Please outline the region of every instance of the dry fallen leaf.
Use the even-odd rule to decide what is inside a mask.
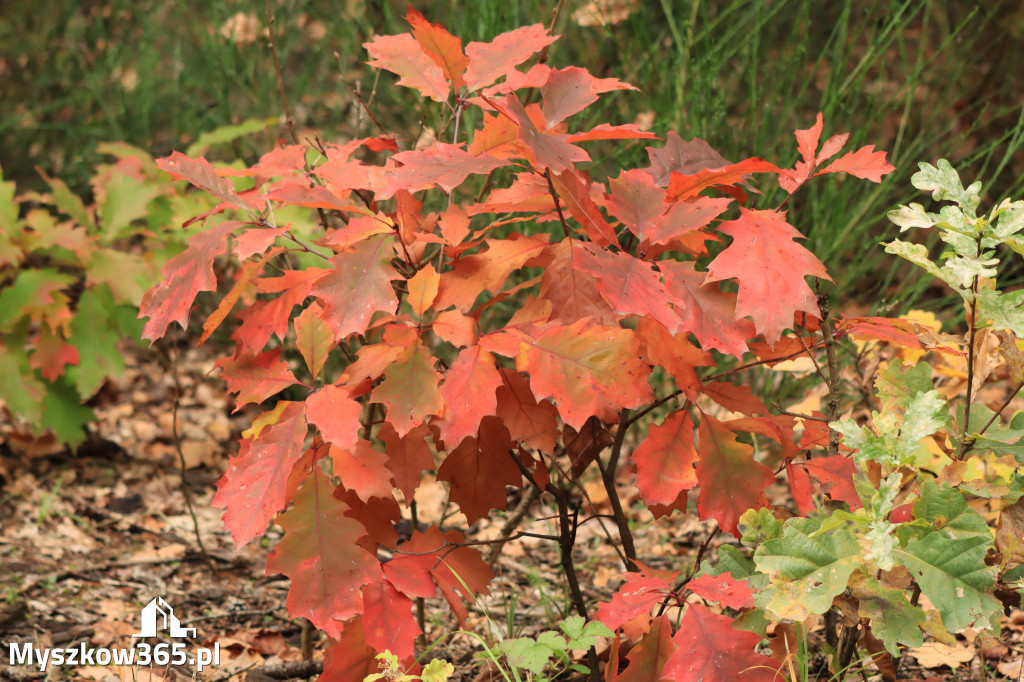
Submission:
[[[909,649],[908,653],[914,657],[922,667],[933,668],[948,666],[954,670],[963,664],[968,662],[974,658],[976,651],[974,646],[949,646],[934,642],[928,642],[920,647]]]

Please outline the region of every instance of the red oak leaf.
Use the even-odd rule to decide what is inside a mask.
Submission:
[[[779,183],[783,190],[791,194],[809,178],[815,167],[838,152],[849,137],[848,133],[832,136],[823,146],[820,154],[815,154],[823,127],[822,113],[818,112],[816,122],[810,129],[795,131],[798,144],[798,150],[801,155],[801,160],[796,163],[794,169],[783,171],[779,177]]]
[[[422,424],[416,427],[401,438],[392,426],[385,422],[377,436],[385,443],[386,465],[394,479],[395,485],[403,494],[407,504],[413,500],[413,495],[420,482],[423,471],[435,469],[434,457],[425,439],[431,434],[429,428]]]
[[[334,270],[316,281],[310,293],[325,303],[326,311],[324,318],[332,327],[337,338],[343,338],[354,333],[364,333],[369,325],[370,318],[376,311],[395,312],[399,301],[390,282],[400,278],[390,263],[394,255],[393,244],[395,239],[389,235],[378,235],[358,243],[350,250],[331,259]]]
[[[681,492],[691,489],[697,485],[697,477],[694,465],[697,460],[697,453],[693,423],[686,410],[678,410],[665,419],[663,424],[649,424],[647,438],[634,450],[633,458],[637,471],[637,486],[645,503],[667,505],[672,504]]]
[[[868,145],[854,152],[849,153],[834,161],[823,169],[814,174],[819,175],[828,173],[845,172],[862,179],[867,179],[874,182],[881,182],[881,177],[896,169],[886,161],[886,151],[875,151],[873,145]]]
[[[438,102],[446,102],[451,89],[442,70],[429,55],[422,50],[414,36],[407,34],[378,36],[372,41],[362,44],[371,58],[367,65],[388,70],[400,76],[398,84],[418,90],[421,94]]]
[[[701,389],[703,393],[720,405],[733,412],[738,412],[745,415],[762,414],[767,414],[769,409],[755,396],[749,386],[724,382],[708,382]]]
[[[735,277],[739,284],[736,312],[738,316],[751,315],[757,332],[763,334],[770,345],[780,338],[782,330],[792,325],[794,312],[801,311],[815,317],[819,314],[816,298],[805,280],[806,276],[814,276],[831,281],[822,263],[808,250],[793,240],[804,237],[785,220],[785,213],[772,210],[764,211],[741,208],[740,219],[720,223],[717,229],[733,238],[733,242],[712,261],[708,268],[707,283]]]
[[[567,325],[587,316],[599,324],[613,326],[618,324],[619,317],[598,290],[597,278],[586,272],[573,267],[572,256],[576,249],[570,240],[565,240],[564,245],[550,250],[556,252],[551,262],[545,269],[538,294],[539,298],[551,302],[551,310],[548,316],[549,321]]]
[[[187,328],[190,309],[197,294],[202,291],[216,291],[217,280],[213,270],[214,258],[227,252],[227,236],[243,224],[235,221],[227,221],[219,225],[201,232],[189,238],[186,250],[169,260],[162,269],[163,280],[143,295],[138,318],[150,317],[143,329],[142,338],[154,341],[164,335],[170,323],[176,321],[183,329]]]
[[[695,347],[690,341],[686,332],[672,335],[665,326],[648,317],[639,319],[637,333],[643,343],[641,351],[644,360],[653,365],[662,367],[668,371],[675,380],[677,385],[691,401],[695,401],[702,385],[696,373],[696,366],[713,366],[709,352]]]
[[[797,505],[797,509],[800,516],[808,516],[815,511],[816,507],[813,497],[814,493],[810,479],[805,469],[800,462],[795,464],[788,459],[785,464],[791,493]]]
[[[522,487],[522,474],[511,453],[512,441],[507,428],[496,418],[486,416],[481,423],[476,437],[464,439],[458,448],[452,449],[437,471],[438,480],[450,482],[450,498],[459,504],[461,510],[471,524],[484,517],[493,509],[505,509],[507,501],[505,486]]]
[[[404,348],[396,359],[384,371],[384,381],[372,391],[373,401],[382,403],[387,407],[388,419],[401,437],[431,415],[442,415],[445,408],[445,401],[438,387],[443,376],[434,369],[435,360],[426,346],[418,341]]]
[[[699,428],[700,458],[697,468],[697,476],[701,487],[697,502],[698,515],[702,519],[714,518],[722,530],[740,537],[737,527],[740,516],[747,510],[765,507],[768,503],[763,493],[764,489],[776,479],[770,468],[754,460],[752,447],[738,442],[734,433],[712,417],[704,414]]]
[[[703,348],[716,350],[741,358],[747,351],[746,340],[755,335],[753,325],[746,320],[736,320],[734,317],[736,294],[720,291],[717,286],[703,284],[706,274],[695,270],[692,262],[659,261],[658,265],[665,277],[665,286],[683,301],[682,309],[676,309],[679,319],[677,333],[693,333]]]
[[[406,19],[411,25],[413,35],[425,54],[441,69],[445,77],[456,89],[462,87],[465,83],[463,76],[469,61],[463,52],[460,39],[452,35],[445,29],[439,25],[430,23],[417,11],[409,6],[406,15]]]
[[[383,579],[378,582],[368,584],[362,589],[363,607],[362,619],[366,643],[377,651],[389,650],[401,660],[409,659],[415,655],[415,640],[422,632],[413,613],[413,602],[406,596],[397,591],[388,580]]]
[[[226,357],[215,362],[215,366],[222,369],[221,378],[228,384],[228,393],[238,393],[236,400],[236,412],[248,403],[259,403],[287,387],[298,383],[287,363],[281,360],[281,348],[256,355],[249,355]]]
[[[829,495],[833,499],[847,502],[853,511],[862,508],[861,500],[856,490],[854,483],[856,471],[853,460],[847,456],[837,455],[825,457],[816,457],[801,464],[807,473],[821,484],[822,492]]]
[[[650,174],[638,169],[622,171],[618,178],[609,179],[610,195],[606,207],[611,215],[615,216],[642,242],[649,239],[649,233],[655,223],[666,211],[666,192],[663,188],[656,186]]]
[[[557,174],[571,168],[575,163],[589,161],[590,157],[585,150],[569,143],[565,134],[545,133],[539,131],[516,95],[512,93],[504,98],[504,113],[519,124],[518,140],[529,149],[537,166],[549,169],[551,173]],[[500,105],[496,102],[492,102],[496,106]]]
[[[304,452],[302,446],[307,432],[302,403],[287,403],[279,414],[279,421],[262,429],[254,439],[244,441],[240,453],[230,461],[228,470],[218,483],[218,490],[211,503],[215,507],[224,509],[223,519],[236,544],[241,546],[264,533],[270,520],[288,504],[287,486],[290,474]]]
[[[588,131],[572,133],[567,140],[572,143],[587,141],[630,139],[660,139],[655,134],[642,130],[635,124],[614,125],[610,124],[600,124]]]
[[[541,452],[553,452],[556,445],[558,410],[548,401],[537,402],[530,389],[527,377],[507,369],[499,369],[503,383],[497,390],[497,401],[495,413],[509,431],[512,438],[525,444]]]
[[[511,239],[489,240],[487,250],[480,253],[462,257],[453,262],[453,270],[441,274],[438,294],[434,302],[434,310],[443,310],[453,305],[462,313],[469,312],[477,298],[484,291],[498,293],[510,274],[514,271],[531,263],[533,259],[543,256],[548,246],[546,234],[531,237],[516,233]]]
[[[522,342],[515,367],[530,376],[530,384],[537,399],[552,398],[564,422],[579,431],[590,416],[596,416],[607,422],[613,421],[622,408],[635,408],[652,401],[653,394],[647,380],[651,369],[639,357],[639,340],[632,330],[592,325],[585,318],[570,326],[551,326],[535,337]]]
[[[259,261],[243,264],[236,276],[236,280],[234,286],[222,299],[215,311],[209,315],[203,325],[203,332],[198,342],[199,346],[205,342],[226,318],[244,293],[251,290],[252,282],[270,260],[281,253],[284,249],[276,248],[265,254]]]
[[[437,295],[439,280],[439,276],[432,264],[428,263],[416,273],[413,277],[408,280],[408,295],[407,299],[416,317],[422,317],[425,311],[430,308]]]
[[[431,325],[432,330],[441,339],[451,344],[457,348],[473,345],[477,339],[476,329],[477,323],[475,319],[467,316],[456,310],[450,310],[438,314]]]
[[[412,598],[435,596],[435,586],[440,590],[455,612],[461,623],[469,614],[462,600],[472,601],[477,593],[486,593],[494,575],[476,548],[459,546],[466,541],[464,535],[455,529],[442,533],[437,527],[431,526],[424,531],[414,531],[410,539],[398,547],[392,560],[384,564],[385,575],[399,591]]]
[[[466,211],[470,216],[485,213],[528,212],[555,211],[554,201],[551,196],[545,179],[534,174],[521,173],[515,176],[511,184],[505,188],[498,188],[491,191],[486,202],[469,206]]]
[[[296,335],[296,345],[314,379],[318,376],[329,354],[336,344],[333,329],[322,319],[323,309],[314,301],[295,319],[294,324]]]
[[[393,497],[390,471],[385,466],[386,455],[374,449],[368,440],[359,440],[353,448],[342,449],[332,445],[329,450],[333,465],[334,475],[339,477],[345,489],[356,493],[364,503],[372,498],[387,499]]]
[[[613,596],[611,601],[600,604],[594,614],[594,618],[614,630],[637,617],[649,613],[652,608],[666,598],[671,590],[671,583],[663,578],[636,572],[630,572],[623,575],[624,582]]]
[[[456,246],[462,243],[469,236],[471,218],[467,213],[465,208],[459,205],[453,204],[446,209],[439,217],[438,224],[442,237],[448,246]]]
[[[377,656],[378,650],[367,644],[361,617],[357,617],[345,624],[340,638],[330,643],[325,652],[322,677],[326,680],[334,680],[346,682],[357,682],[372,674],[380,673]]]
[[[661,615],[653,621],[650,631],[631,649],[627,656],[630,663],[622,673],[614,676],[608,682],[650,682],[654,680],[660,680],[664,678],[663,671],[666,663],[676,650],[676,646],[672,640],[672,627],[668,615]]]
[[[750,158],[733,165],[717,168],[706,168],[691,175],[685,175],[677,171],[672,173],[669,180],[668,194],[670,199],[685,200],[696,196],[702,191],[711,187],[735,185],[746,181],[749,175],[753,173],[770,172],[779,173],[781,169],[769,162],[759,158]]]
[[[254,255],[262,253],[279,237],[289,231],[289,226],[276,228],[263,227],[248,229],[243,233],[236,236],[234,254],[241,262]]]
[[[486,174],[499,167],[509,165],[509,161],[486,155],[475,156],[461,149],[456,145],[436,142],[425,149],[401,152],[392,156],[391,160],[403,164],[399,166],[389,166],[383,175],[383,186],[377,190],[377,200],[393,197],[400,190],[414,192],[437,185],[448,193],[464,182],[470,174]]]
[[[231,181],[220,177],[217,170],[204,158],[192,159],[182,153],[175,151],[170,156],[156,160],[157,167],[179,179],[185,180],[223,201],[245,211],[253,210],[258,211],[263,208],[262,202],[241,197],[237,194]]]
[[[733,628],[731,618],[712,613],[707,607],[699,604],[690,604],[673,639],[677,649],[667,662],[663,671],[663,678],[679,682],[771,682],[784,679],[778,672],[781,663],[754,651],[761,639],[759,635]]]
[[[636,89],[635,87],[613,78],[601,79],[594,77],[587,70],[577,67],[568,67],[551,70],[545,83],[540,89],[543,100],[543,112],[547,127],[550,129],[570,116],[581,111],[598,99],[599,94],[618,89]]]
[[[600,246],[617,243],[617,237],[613,228],[607,223],[590,194],[591,182],[588,176],[570,168],[562,172],[551,176],[551,180],[560,198],[571,215],[580,225],[587,236]]]
[[[598,290],[614,312],[620,315],[640,315],[647,316],[674,330],[679,324],[679,318],[673,307],[673,303],[683,304],[679,299],[672,295],[661,281],[661,274],[653,269],[650,264],[625,252],[615,252],[596,248],[587,243],[580,243],[573,250],[573,266],[595,277]]]
[[[348,506],[333,495],[334,489],[326,475],[314,468],[312,474],[296,494],[294,506],[277,519],[285,534],[267,557],[266,574],[284,573],[292,580],[287,601],[289,613],[293,618],[304,617],[335,639],[342,633],[342,623],[363,611],[361,589],[365,585],[379,581],[382,577],[379,560],[356,543],[366,530],[356,521],[345,516]]]
[[[786,459],[792,459],[798,456],[800,451],[794,439],[796,422],[796,418],[786,415],[769,415],[758,417],[750,417],[731,420],[725,424],[730,430],[763,435],[779,443],[781,447],[781,452]]]
[[[727,573],[718,576],[702,575],[688,582],[686,587],[706,601],[716,602],[726,607],[736,609],[749,608],[755,605],[753,592],[748,582],[744,580],[737,580]]]
[[[466,45],[465,52],[470,62],[465,74],[466,85],[470,91],[475,91],[514,71],[516,66],[527,60],[534,54],[557,40],[558,36],[549,35],[546,28],[540,23],[500,34],[490,43],[471,42]]]
[[[462,350],[450,367],[440,388],[441,394],[448,408],[443,419],[433,421],[439,428],[440,436],[447,450],[454,450],[466,437],[476,434],[483,418],[494,414],[497,402],[496,391],[502,384],[501,376],[496,367],[493,355],[479,346],[472,346]]]
[[[685,143],[676,131],[669,131],[666,137],[666,143],[661,149],[646,147],[652,165],[644,170],[654,179],[655,184],[662,186],[667,184],[672,173],[677,172],[683,175],[692,175],[704,169],[714,169],[730,166],[731,162],[724,158],[699,137]]]
[[[306,184],[288,183],[274,189],[268,193],[259,195],[259,199],[275,201],[290,205],[327,209],[332,210],[362,212],[362,209],[355,207],[352,202],[324,187],[317,186],[311,187]]]

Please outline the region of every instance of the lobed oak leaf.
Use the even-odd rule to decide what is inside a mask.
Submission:
[[[696,577],[685,586],[706,601],[716,602],[727,608],[737,609],[750,608],[755,605],[753,592],[747,580],[737,580],[728,573],[723,573],[717,576],[706,574]]]
[[[366,643],[376,651],[390,651],[401,660],[411,659],[415,654],[415,640],[422,632],[413,613],[413,602],[408,597],[400,593],[386,578],[366,585],[362,589],[363,608],[362,620]]]
[[[552,69],[540,90],[543,101],[543,112],[547,128],[550,129],[570,116],[581,111],[596,101],[601,93],[619,89],[638,89],[630,85],[613,78],[602,79],[592,76],[587,70],[577,67],[567,67],[560,69]]]
[[[262,202],[245,198],[237,194],[231,181],[221,177],[216,169],[204,158],[192,159],[182,153],[175,151],[170,156],[154,161],[157,167],[179,179],[185,180],[205,191],[224,202],[244,211],[260,211],[263,207]]]
[[[772,682],[785,679],[779,672],[780,662],[754,651],[762,639],[756,634],[735,629],[730,618],[712,613],[707,607],[699,604],[690,604],[673,639],[676,650],[666,663],[663,672],[663,679],[670,679],[676,682]]]
[[[812,458],[801,465],[809,475],[821,484],[822,493],[827,494],[833,499],[848,503],[853,511],[859,509],[863,506],[859,495],[856,490],[854,481],[856,474],[856,467],[854,461],[849,457],[840,455]]]
[[[669,328],[674,329],[679,326],[679,318],[674,309],[673,303],[681,304],[680,300],[673,296],[661,281],[661,274],[653,269],[650,264],[625,252],[615,252],[596,248],[587,243],[580,243],[573,250],[573,266],[594,277],[598,291],[616,314],[648,316]]]
[[[613,421],[620,409],[638,407],[652,400],[653,394],[647,381],[650,369],[639,357],[639,340],[632,330],[590,324],[585,318],[570,326],[553,326],[521,342],[520,351],[516,359],[516,368],[530,376],[530,384],[537,399],[552,398],[564,422],[577,430],[593,415],[607,422]]]
[[[820,154],[816,155],[818,144],[823,127],[822,113],[818,112],[815,125],[808,129],[795,132],[801,157],[792,170],[784,170],[779,177],[779,183],[783,190],[791,194],[809,178],[815,167],[838,152],[849,137],[848,133],[832,136],[823,146]]]
[[[656,185],[663,186],[667,184],[672,173],[677,172],[683,175],[692,175],[706,169],[715,169],[733,165],[730,161],[724,158],[707,143],[699,137],[685,143],[676,131],[668,131],[665,144],[661,149],[646,147],[651,163],[650,167],[642,169],[652,177]]]
[[[515,119],[504,115],[491,115],[482,111],[483,122],[480,129],[475,131],[472,141],[467,149],[470,154],[475,155],[486,154],[501,159],[522,158],[525,154],[518,140],[519,132],[518,124]]]
[[[284,573],[292,580],[286,604],[292,618],[305,617],[333,638],[339,637],[343,629],[342,622],[362,612],[364,608],[360,592],[363,586],[380,580],[382,576],[379,561],[356,543],[365,533],[363,526],[354,520],[346,517],[347,505],[333,495],[334,489],[326,475],[314,467],[312,474],[297,492],[293,508],[281,515],[277,522],[284,530],[284,535],[267,557],[266,574]]]
[[[209,315],[203,325],[203,332],[197,344],[202,345],[212,334],[226,318],[243,294],[252,287],[253,281],[269,261],[281,253],[284,249],[276,248],[265,254],[259,261],[243,264],[236,276],[236,282],[230,291],[222,298],[215,311]]]
[[[471,92],[491,84],[501,77],[515,72],[515,67],[528,59],[534,54],[557,40],[558,36],[550,35],[542,24],[535,24],[500,34],[489,43],[471,42],[466,45],[465,52],[470,61],[464,76],[467,87]]]
[[[756,433],[767,437],[779,443],[783,457],[790,460],[799,455],[800,449],[794,441],[796,418],[786,415],[769,415],[758,417],[750,417],[731,420],[725,424],[730,430],[751,433]]]
[[[281,360],[281,348],[256,355],[248,355],[225,357],[215,362],[215,366],[222,369],[221,378],[228,384],[228,393],[237,393],[235,412],[250,403],[260,403],[287,387],[299,383],[289,369],[287,363]]]
[[[306,415],[309,422],[317,428],[325,441],[343,449],[354,448],[359,439],[361,405],[351,398],[349,391],[342,387],[334,385],[328,385],[309,395],[306,400]]]
[[[162,269],[163,280],[143,295],[138,318],[150,318],[143,327],[142,338],[154,341],[164,335],[170,323],[176,321],[183,329],[187,328],[190,309],[197,294],[202,291],[216,291],[217,280],[213,270],[213,262],[215,257],[226,253],[228,236],[243,224],[236,221],[227,221],[189,238],[186,250],[169,260]]]
[[[543,273],[538,297],[551,302],[551,310],[547,320],[564,324],[571,324],[579,319],[587,317],[599,324],[613,326],[618,324],[619,316],[598,290],[597,278],[587,272],[573,267],[573,255],[575,248],[570,240],[565,240],[563,248],[552,248],[554,257]]]
[[[396,358],[384,371],[384,381],[372,391],[373,400],[384,404],[387,409],[388,419],[400,436],[405,435],[429,416],[444,414],[445,402],[438,385],[443,376],[434,369],[435,359],[419,340],[400,351]]]
[[[426,439],[433,434],[425,423],[415,427],[404,436],[400,436],[391,424],[384,422],[377,436],[384,442],[387,459],[386,465],[393,477],[395,487],[401,491],[407,504],[413,500],[413,495],[419,484],[423,471],[435,469],[434,458]]]
[[[518,139],[531,153],[533,160],[538,167],[549,169],[551,173],[557,174],[572,168],[575,163],[589,161],[590,157],[585,150],[569,143],[565,134],[546,133],[539,131],[514,92],[504,96],[502,113],[516,121],[519,127]],[[497,107],[498,102],[491,102]]]
[[[342,635],[335,641],[330,642],[325,652],[322,677],[325,681],[334,680],[341,682],[361,682],[368,676],[379,673],[379,661],[376,657],[378,653],[377,649],[367,644],[361,616],[344,623]]]
[[[465,438],[457,448],[451,449],[437,471],[437,478],[450,484],[450,499],[459,504],[460,509],[471,524],[484,517],[493,509],[505,509],[507,502],[506,486],[522,487],[522,472],[511,455],[512,441],[508,429],[495,417],[486,417],[481,421],[475,437]]]
[[[580,225],[584,233],[600,247],[618,243],[615,231],[604,218],[592,197],[590,191],[593,185],[586,174],[580,173],[570,168],[558,174],[551,175],[550,179],[561,199],[572,216]]]
[[[706,168],[690,175],[685,175],[678,171],[672,172],[669,179],[668,194],[670,199],[685,200],[696,196],[701,192],[709,188],[719,186],[730,186],[745,182],[752,173],[772,172],[776,173],[783,172],[776,165],[759,158],[750,158],[735,164],[718,168]]]
[[[450,367],[440,388],[441,395],[447,407],[445,416],[432,422],[438,426],[441,439],[449,451],[455,449],[465,438],[476,434],[484,417],[494,415],[497,403],[496,391],[503,381],[496,367],[493,355],[479,346],[471,346],[462,350]]]
[[[405,19],[411,24],[413,35],[422,50],[442,71],[446,79],[451,83],[453,88],[457,89],[465,85],[463,75],[469,63],[468,59],[462,50],[461,39],[452,35],[445,29],[439,25],[431,23],[425,19],[423,15],[411,7],[408,7]]]
[[[668,209],[650,228],[645,236],[652,244],[671,245],[704,227],[728,209],[733,200],[729,198],[714,198],[699,196],[691,199],[670,204]]]
[[[307,184],[287,183],[257,197],[262,201],[266,200],[280,202],[287,205],[360,213],[364,211],[326,187],[316,186],[311,187]]]
[[[636,484],[646,505],[671,505],[681,493],[696,486],[698,482],[694,465],[697,460],[694,425],[686,410],[682,409],[671,414],[660,424],[650,423],[647,436],[634,451],[633,458],[636,468]]]
[[[599,124],[590,130],[570,134],[567,140],[571,143],[587,141],[631,139],[660,139],[655,134],[641,130],[636,124],[624,124],[620,125],[606,124]]]
[[[359,439],[354,447],[343,449],[331,444],[329,451],[333,464],[333,472],[341,481],[345,489],[356,493],[359,499],[365,503],[372,498],[386,499],[393,497],[390,471],[385,467],[385,454],[376,450],[368,440]]]
[[[461,532],[453,529],[442,533],[436,526],[430,526],[424,531],[414,531],[410,539],[398,547],[392,560],[384,564],[385,575],[399,591],[412,598],[428,598],[434,596],[437,588],[453,608],[460,622],[464,621],[468,612],[462,600],[474,600],[477,593],[486,593],[494,574],[475,548],[462,546],[466,539]]]
[[[715,285],[704,285],[706,274],[695,271],[693,262],[659,261],[658,265],[665,277],[665,287],[683,302],[676,310],[679,320],[677,333],[693,333],[703,348],[715,349],[741,359],[747,351],[746,340],[755,335],[753,325],[744,319],[735,320],[735,294],[721,291]]]
[[[434,302],[434,310],[443,310],[454,305],[458,311],[464,314],[469,312],[477,298],[483,292],[498,293],[511,273],[546,254],[548,235],[527,236],[515,233],[510,239],[494,239],[487,242],[488,248],[483,252],[463,257],[454,261],[452,270],[441,274],[438,295]]]
[[[701,391],[718,404],[732,412],[737,412],[745,415],[762,414],[767,414],[768,410],[764,403],[757,398],[749,386],[724,382],[709,382],[703,385]]]
[[[741,515],[747,510],[765,507],[768,503],[763,493],[764,489],[776,479],[770,468],[754,460],[752,446],[737,442],[735,434],[714,418],[704,414],[699,428],[700,458],[697,467],[697,477],[701,487],[697,502],[698,515],[702,519],[714,518],[722,530],[739,537],[738,522]]]
[[[270,520],[287,505],[289,499],[287,486],[291,472],[303,454],[302,446],[307,432],[302,403],[288,403],[281,401],[278,421],[262,430],[250,441],[243,441],[242,451],[230,461],[228,470],[218,483],[218,490],[211,503],[215,507],[224,509],[223,520],[237,546],[241,546],[264,533]]]
[[[333,330],[322,318],[323,309],[314,301],[295,319],[294,324],[296,335],[296,345],[306,364],[314,380],[319,374],[330,352],[336,345]]]
[[[470,216],[485,213],[528,212],[548,212],[556,210],[545,179],[532,173],[520,173],[515,176],[509,187],[492,190],[483,204],[475,204],[467,208],[467,212]]]
[[[374,557],[380,547],[393,548],[399,544],[399,537],[396,527],[403,517],[398,501],[389,493],[386,497],[370,497],[365,501],[360,498],[356,491],[341,487],[335,490],[334,496],[346,504],[350,508],[345,512],[345,516],[359,522],[365,530],[365,534],[357,543]]]
[[[470,233],[470,224],[471,218],[462,206],[453,203],[439,217],[438,224],[442,237],[447,245],[456,246],[462,243]]]
[[[458,348],[473,345],[477,339],[476,329],[477,321],[473,318],[467,316],[456,310],[451,310],[439,313],[431,324],[431,328],[438,337]]]
[[[696,373],[696,366],[713,366],[709,352],[695,347],[690,341],[687,333],[673,334],[662,324],[648,317],[639,319],[636,331],[642,342],[641,353],[643,359],[651,365],[663,367],[671,374],[677,385],[691,401],[695,401],[702,385]]]
[[[808,250],[793,240],[804,237],[786,221],[784,212],[770,210],[764,211],[741,208],[740,219],[719,223],[718,230],[733,238],[733,242],[714,259],[708,267],[707,283],[736,277],[739,287],[736,308],[736,316],[751,316],[757,332],[763,334],[768,344],[774,344],[781,336],[781,332],[792,324],[794,313],[801,311],[815,317],[819,314],[816,298],[805,280],[806,276],[814,276],[831,281],[823,264]]]
[[[497,168],[508,165],[509,161],[484,154],[475,156],[461,149],[458,145],[436,142],[425,149],[400,152],[392,156],[382,178],[382,186],[377,189],[377,199],[386,199],[403,190],[414,192],[437,185],[449,194],[472,174],[487,174]],[[401,166],[390,165],[391,161],[401,163]]]
[[[594,614],[594,619],[600,621],[613,630],[616,630],[626,623],[638,617],[649,613],[652,608],[668,597],[671,590],[671,583],[663,577],[637,572],[628,572],[623,575],[624,582],[615,593],[610,602],[601,603]]]
[[[874,145],[867,145],[854,152],[850,152],[836,160],[814,175],[820,175],[828,173],[845,172],[862,179],[866,179],[875,182],[881,182],[882,176],[892,172],[896,168],[886,161],[886,151],[874,151]]]
[[[330,260],[334,270],[316,280],[309,293],[322,301],[326,309],[324,318],[331,326],[337,339],[343,338],[355,333],[364,333],[367,329],[372,315],[377,311],[393,312],[397,309],[398,299],[390,282],[401,278],[391,265],[394,239],[391,235],[377,235],[358,243],[350,250],[336,256]]]
[[[608,682],[647,682],[664,679],[663,671],[666,663],[676,650],[676,646],[672,639],[672,626],[668,616],[664,614],[653,620],[649,631],[630,651],[626,656],[630,663],[622,673],[608,678]]]
[[[666,192],[663,188],[656,186],[651,176],[642,170],[634,169],[622,171],[618,177],[609,180],[610,194],[606,206],[610,214],[619,219],[641,242],[650,241],[649,233],[658,219],[666,212]]]
[[[785,466],[791,493],[797,506],[798,515],[806,517],[810,516],[817,508],[814,501],[812,485],[806,470],[801,463],[795,463],[791,460],[787,460]]]
[[[503,368],[499,370],[503,383],[496,391],[497,399],[495,413],[509,431],[512,438],[540,452],[554,453],[558,433],[557,424],[558,410],[548,401],[537,401],[531,392],[527,378],[521,374]]]
[[[448,98],[451,89],[442,70],[427,53],[422,50],[415,37],[407,34],[378,36],[372,41],[363,44],[371,59],[366,63],[372,67],[385,69],[400,76],[398,84],[418,90],[423,95],[438,102],[445,102]]]
[[[432,305],[437,295],[440,278],[432,264],[428,263],[408,280],[408,294],[407,299],[416,317],[421,317]]]

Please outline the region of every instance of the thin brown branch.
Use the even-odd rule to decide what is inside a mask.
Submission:
[[[840,378],[838,360],[835,348],[835,339],[832,332],[829,301],[826,294],[818,294],[818,300],[821,322],[820,327],[824,340],[828,369],[828,417],[829,423],[837,421],[841,415],[839,395],[839,384]],[[840,434],[829,426],[829,456],[838,456]]]
[[[215,570],[214,562],[205,547],[202,539],[197,518],[195,512],[191,492],[188,487],[186,477],[187,467],[181,444],[181,439],[178,430],[178,413],[180,402],[180,397],[182,392],[178,372],[178,349],[170,348],[172,358],[172,374],[175,387],[174,400],[172,410],[172,437],[179,460],[181,477],[181,489],[185,499],[188,512],[191,518],[198,548],[210,567]]]

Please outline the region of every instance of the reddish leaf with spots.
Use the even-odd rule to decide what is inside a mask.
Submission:
[[[786,679],[779,671],[780,665],[776,660],[753,651],[761,639],[760,635],[732,628],[732,619],[712,613],[708,608],[699,604],[690,604],[677,632],[672,639],[677,651],[666,662],[662,675],[664,679],[669,679],[679,682],[774,682]]]
[[[768,506],[763,490],[774,481],[775,477],[771,469],[753,459],[753,448],[738,441],[735,434],[709,415],[703,414],[699,430],[699,448],[700,458],[697,467],[697,477],[701,487],[696,509],[701,519],[715,519],[722,530],[740,537],[737,527],[740,516],[749,509],[755,509]]]
[[[822,263],[808,250],[793,240],[804,237],[788,223],[784,213],[777,211],[752,211],[741,207],[741,218],[720,224],[717,229],[733,238],[732,243],[714,259],[708,267],[707,283],[735,277],[739,286],[736,315],[752,317],[756,329],[771,345],[779,339],[783,330],[792,326],[794,313],[802,311],[816,318],[819,314],[816,298],[805,278],[810,275],[831,281]]]
[[[356,543],[365,530],[361,524],[345,516],[348,506],[334,496],[334,488],[324,474],[315,469],[296,494],[294,507],[279,518],[278,522],[286,533],[267,558],[266,574],[283,573],[291,579],[287,602],[290,613],[307,618],[331,637],[337,638],[342,632],[342,622],[364,611],[360,592],[363,586],[381,579],[381,569],[378,560]]]
[[[613,630],[638,617],[646,614],[656,605],[668,598],[671,588],[671,583],[663,577],[634,572],[623,575],[625,581],[614,594],[611,601],[600,605],[594,614],[594,619],[603,623]]]

